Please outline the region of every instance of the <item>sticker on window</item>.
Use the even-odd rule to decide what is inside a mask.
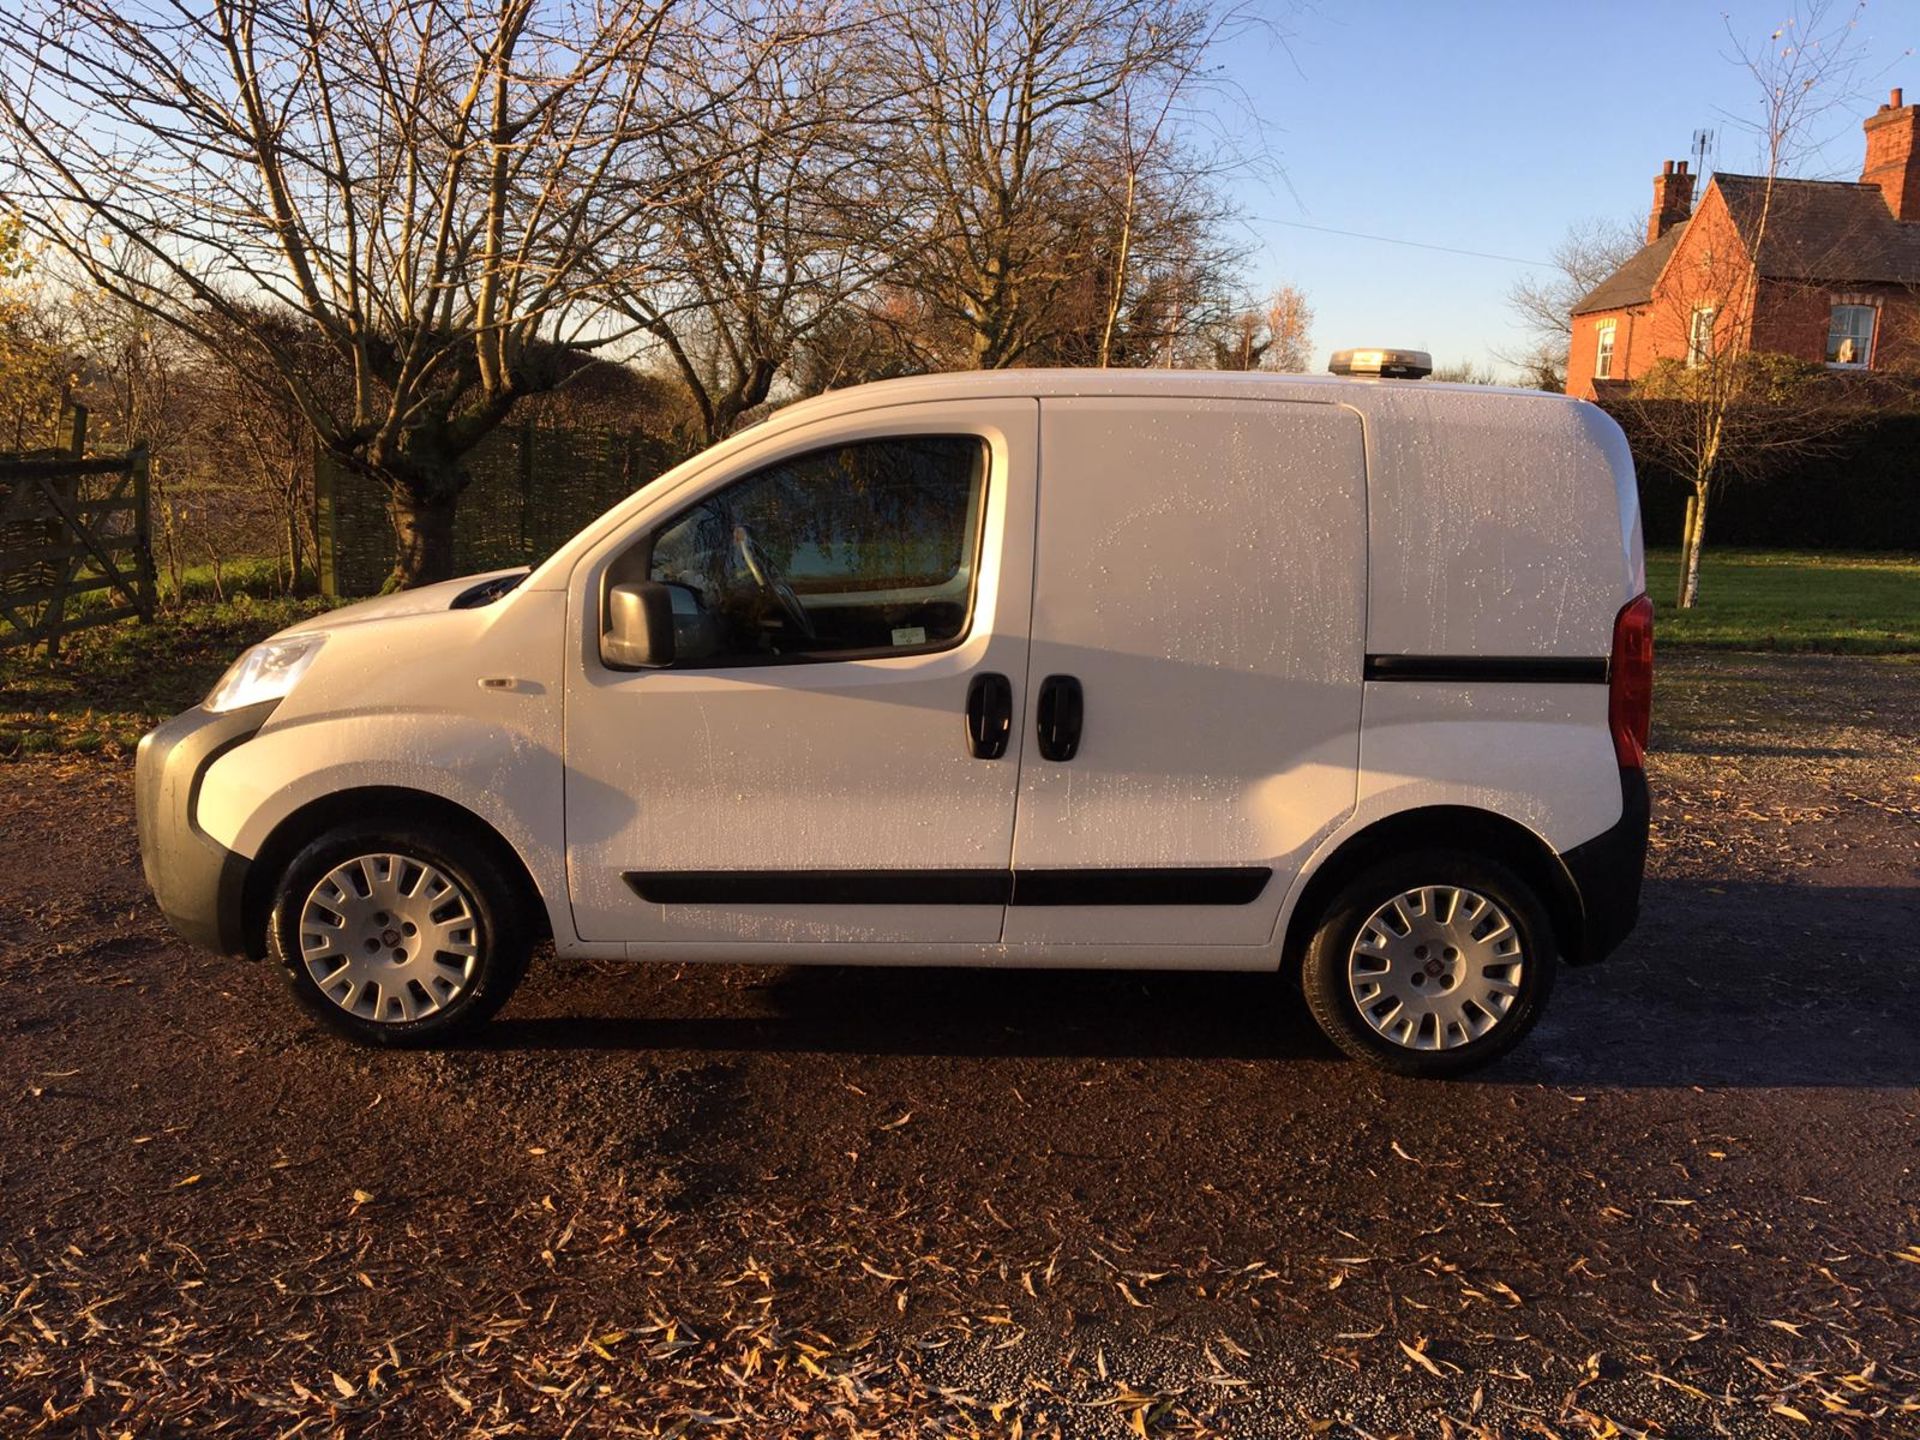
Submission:
[[[892,642],[895,647],[918,646],[927,644],[927,634],[924,627],[903,627],[892,629]]]

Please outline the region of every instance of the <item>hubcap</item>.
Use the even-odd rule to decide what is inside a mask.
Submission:
[[[467,990],[477,972],[481,950],[481,929],[470,897],[453,879],[432,864],[390,852],[357,857],[333,869],[314,886],[301,911],[299,926],[301,956],[307,972],[324,995],[346,1012],[380,1023],[410,1022],[446,1007]]]
[[[1525,961],[1519,935],[1506,911],[1485,896],[1458,886],[1429,886],[1403,892],[1378,908],[1359,929],[1348,962],[1350,992],[1361,1016],[1379,1035],[1404,1048],[1429,1051],[1460,1047],[1490,1032],[1511,1010],[1519,996]]]

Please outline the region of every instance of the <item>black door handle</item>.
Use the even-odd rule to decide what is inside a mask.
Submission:
[[[990,760],[1001,758],[1006,752],[1012,724],[1012,691],[1008,677],[994,672],[982,672],[975,676],[969,687],[966,710],[968,752],[975,758]]]
[[[1047,676],[1039,688],[1036,712],[1039,748],[1042,758],[1049,761],[1062,762],[1073,759],[1080,743],[1084,712],[1084,699],[1081,684],[1075,677],[1063,675]]]

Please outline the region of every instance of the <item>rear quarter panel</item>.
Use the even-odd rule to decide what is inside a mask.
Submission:
[[[1598,407],[1557,397],[1409,386],[1383,390],[1369,422],[1369,655],[1604,659],[1620,607],[1644,590],[1644,560],[1631,456],[1619,426]],[[1591,839],[1618,820],[1623,805],[1603,683],[1369,681],[1364,691],[1357,828],[1411,807],[1457,804],[1492,811],[1522,824],[1558,851]]]

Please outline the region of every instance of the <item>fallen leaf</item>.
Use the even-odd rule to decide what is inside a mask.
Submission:
[[[1401,1340],[1399,1344],[1404,1353],[1435,1377],[1444,1378],[1443,1371],[1421,1350]]]

